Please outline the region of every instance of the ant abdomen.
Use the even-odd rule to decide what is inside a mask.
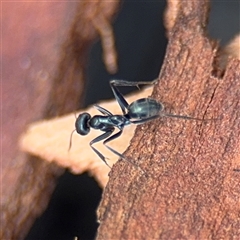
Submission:
[[[128,114],[130,117],[131,118],[140,119],[144,119],[155,116],[159,115],[160,113],[163,109],[164,108],[162,104],[151,98],[141,98],[143,99],[139,99],[130,104],[127,110],[128,110]]]

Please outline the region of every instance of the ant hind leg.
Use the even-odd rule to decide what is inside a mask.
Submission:
[[[122,154],[118,152],[106,144],[109,142],[121,136],[122,132],[122,130],[120,130],[120,131],[110,137],[103,142],[104,145],[112,152],[116,155],[123,159],[134,166],[135,168],[140,170],[141,171],[145,174],[147,173],[140,167],[136,164],[132,162],[132,161],[127,158]]]
[[[138,87],[140,85],[149,85],[154,84],[159,80],[157,79],[154,80],[150,82],[144,81],[134,82],[122,80],[111,80],[110,82],[110,86],[113,92],[114,96],[118,103],[124,115],[128,112],[127,111],[129,105],[128,103],[122,94],[118,89],[117,86],[136,86]]]

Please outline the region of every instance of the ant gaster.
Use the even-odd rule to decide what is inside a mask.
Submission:
[[[100,130],[104,132],[103,134],[97,137],[90,142],[91,149],[102,159],[106,165],[110,167],[106,161],[106,158],[92,145],[100,141],[103,141],[103,144],[111,151],[119,157],[124,159],[132,164],[137,167],[136,165],[128,160],[121,154],[106,144],[111,141],[121,136],[122,133],[125,126],[132,124],[141,124],[157,118],[165,116],[178,118],[200,120],[202,121],[204,119],[195,118],[187,116],[177,115],[168,114],[163,112],[164,108],[163,104],[151,98],[142,98],[135,101],[129,104],[117,88],[117,86],[135,86],[149,84],[155,84],[156,80],[149,82],[131,82],[123,80],[110,80],[110,86],[113,92],[114,96],[118,103],[122,111],[122,114],[113,114],[107,110],[98,105],[94,105],[98,111],[104,115],[98,115],[92,116],[86,112],[79,115],[76,120],[75,125],[75,129],[79,135],[87,135],[90,131],[91,128],[96,130]],[[116,128],[120,131],[114,134],[113,133]],[[71,140],[69,148],[70,150],[71,144]]]

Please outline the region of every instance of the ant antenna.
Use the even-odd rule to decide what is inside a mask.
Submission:
[[[77,130],[75,129],[71,132],[69,145],[68,152],[69,152],[71,148],[72,144],[72,139],[73,133]]]
[[[72,144],[72,139],[73,133],[77,130],[75,129],[71,132],[69,145],[68,152],[69,152],[71,148]],[[74,113],[76,121],[77,120],[77,116],[75,111]]]

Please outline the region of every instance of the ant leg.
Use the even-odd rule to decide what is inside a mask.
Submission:
[[[160,117],[158,116],[160,115],[154,115],[156,116],[147,117],[149,118],[142,119],[131,121],[131,123],[136,124],[140,124],[153,120]]]
[[[114,96],[118,103],[122,111],[123,115],[124,115],[128,112],[126,111],[129,105],[128,103],[120,92],[116,87],[114,83],[114,82],[118,80],[111,80],[110,82],[110,86],[114,95]]]
[[[104,145],[111,151],[118,156],[134,166],[135,168],[139,169],[144,173],[146,172],[143,170],[137,165],[131,161],[129,160],[124,156],[106,144],[109,142],[121,136],[122,132],[122,129],[120,129],[120,131],[110,137],[103,142]]]
[[[215,120],[219,120],[217,119],[204,119],[191,117],[187,116],[180,115],[164,114],[160,114],[162,115],[158,115],[150,117],[143,119],[131,121],[131,123],[136,124],[141,124],[155,119],[161,117],[166,117],[179,118],[189,120],[204,121]]]
[[[100,106],[96,104],[95,103],[94,107],[103,114],[105,115],[112,116],[113,114],[104,108],[103,108]]]
[[[102,154],[94,147],[92,145],[107,138],[113,133],[114,129],[110,129],[101,135],[97,137],[90,142],[90,145],[92,149],[101,159],[109,168],[111,168],[108,164],[105,159],[107,159],[102,155],[104,154]]]
[[[158,81],[158,79],[156,79],[152,81],[134,81],[118,80],[111,80],[110,83],[111,86],[132,86],[147,85],[152,85],[157,83]]]
[[[180,115],[167,114],[163,114],[163,116],[175,118],[180,118],[190,120],[204,121],[215,120],[221,120],[218,118],[206,119],[196,118],[188,116]]]
[[[115,134],[111,136],[102,143],[111,151],[116,155],[120,157],[120,158],[124,158],[124,156],[112,148],[105,144],[121,136],[122,132],[122,130],[121,130]]]
[[[159,80],[157,79],[154,80],[150,82],[144,81],[134,82],[122,80],[111,80],[110,82],[110,86],[113,92],[115,98],[120,106],[122,110],[124,116],[126,113],[126,109],[127,109],[129,105],[123,96],[117,88],[117,86],[137,86],[138,88],[138,85],[149,85],[154,84]]]

